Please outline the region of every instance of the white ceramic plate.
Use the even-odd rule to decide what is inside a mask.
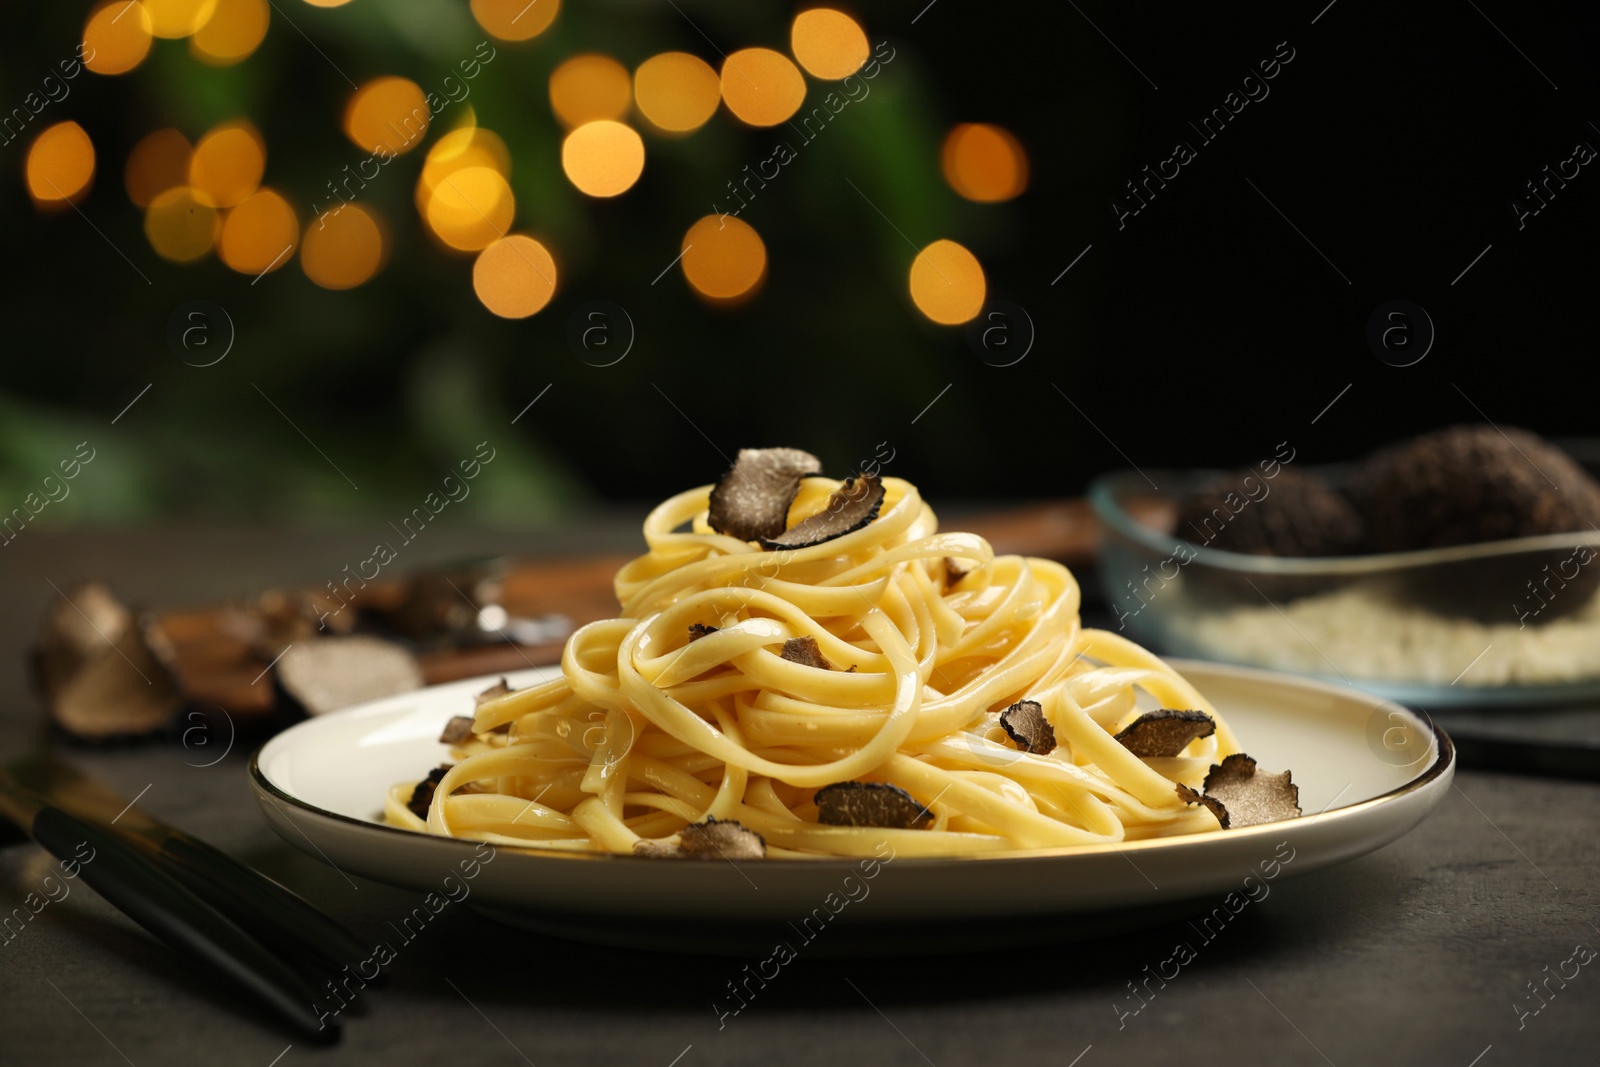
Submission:
[[[1074,937],[1145,923],[1222,898],[1236,909],[1270,892],[1270,880],[1304,874],[1373,851],[1406,833],[1426,816],[1449,789],[1455,766],[1449,738],[1421,716],[1358,690],[1253,669],[1178,660],[1175,665],[1215,703],[1264,770],[1292,769],[1306,815],[1295,820],[1240,829],[1112,845],[932,859],[898,858],[872,867],[854,860],[697,862],[500,848],[465,881],[461,866],[488,846],[413,833],[380,823],[384,792],[395,781],[415,779],[447,757],[436,737],[449,717],[469,712],[473,697],[494,679],[469,680],[394,696],[301,723],[266,743],[250,767],[253,788],[268,822],[288,843],[348,873],[457,899],[506,922],[558,936],[641,948],[709,952],[771,952],[776,932],[814,954],[945,950]],[[526,671],[509,677],[513,687],[532,683],[546,672]]]

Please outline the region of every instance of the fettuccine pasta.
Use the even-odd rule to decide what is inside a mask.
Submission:
[[[867,856],[886,840],[900,857],[1084,846],[1218,829],[1217,815],[1178,796],[1177,782],[1198,788],[1209,768],[1239,748],[1225,722],[1194,687],[1154,655],[1114,633],[1080,627],[1080,589],[1067,567],[1042,559],[994,555],[987,541],[969,533],[940,533],[932,510],[905,480],[882,478],[882,509],[864,526],[809,547],[776,550],[715,531],[708,522],[710,485],[683,492],[654,508],[643,526],[648,550],[617,573],[618,617],[579,628],[565,646],[559,678],[482,700],[421,818],[406,804],[416,782],[398,783],[384,806],[391,823],[433,834],[542,849],[636,852],[642,842],[674,843],[687,825],[730,819],[763,836],[771,855]],[[816,791],[839,782],[877,782],[900,787],[932,815],[919,829],[820,822]],[[1171,757],[1140,757],[1115,738],[1124,727],[1152,707],[1202,711],[1216,726]],[[1021,701],[1036,701],[1055,736],[1052,751],[1026,751],[1000,723],[1002,712]],[[848,483],[807,476],[788,510],[794,523],[824,509]],[[783,654],[794,638],[812,638],[823,665],[796,662]]]

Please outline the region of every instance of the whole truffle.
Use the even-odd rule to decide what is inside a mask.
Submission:
[[[1480,425],[1449,428],[1384,449],[1369,459],[1353,478],[1378,551],[1403,551],[1492,542],[1562,532],[1585,533],[1600,525],[1600,485],[1561,450],[1528,431]],[[1566,546],[1541,551],[1437,563],[1410,573],[1405,582],[1408,594],[1438,611],[1467,615],[1489,622],[1506,620],[1508,608],[1525,624],[1545,624],[1585,607],[1600,586],[1600,567],[1589,566],[1568,574],[1573,549]]]
[[[1282,467],[1270,480],[1257,470],[1249,469],[1217,475],[1190,492],[1181,503],[1175,535],[1206,547],[1259,556],[1318,557],[1347,555],[1361,550],[1365,539],[1362,520],[1350,503],[1318,476],[1290,467]]]
[[[1527,430],[1467,424],[1431,433],[1375,453],[1357,474],[1374,549],[1381,551],[1400,551],[1473,544],[1587,529],[1600,524],[1600,484],[1562,450]]]

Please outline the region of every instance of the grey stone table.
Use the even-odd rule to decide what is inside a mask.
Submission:
[[[463,908],[448,908],[400,953],[386,987],[363,992],[347,1012],[344,1043],[320,1050],[292,1040],[79,884],[0,947],[0,1065],[211,1064],[241,1067],[306,1064],[609,1064],[692,1067],[723,1063],[1040,1064],[1447,1064],[1594,1064],[1600,1056],[1600,966],[1579,965],[1600,942],[1596,887],[1600,786],[1466,771],[1439,810],[1413,833],[1375,854],[1317,874],[1278,880],[1167,983],[1135,1002],[1128,991],[1181,940],[1197,941],[1182,919],[1092,941],[980,955],[838,960],[799,957],[738,1014],[720,1022],[712,1006],[744,961],[599,949],[508,930]],[[92,574],[110,579],[123,596],[156,606],[204,602],[277,582],[319,582],[362,547],[368,532],[200,529],[58,534],[31,529],[4,549],[0,658],[0,756],[10,758],[40,743],[39,712],[22,676],[21,654],[56,585]],[[373,940],[419,901],[414,894],[342,875],[289,847],[264,826],[247,791],[242,753],[201,769],[190,751],[163,744],[64,752],[72,762],[131,796],[149,787],[140,804],[274,875]],[[415,562],[501,548],[526,554],[627,548],[637,535],[632,521],[603,522],[582,535],[442,531]],[[0,848],[0,904],[7,912],[38,887],[52,864],[30,843]]]

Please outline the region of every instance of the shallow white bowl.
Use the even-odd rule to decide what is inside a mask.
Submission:
[[[1235,907],[1266,895],[1272,879],[1300,875],[1374,851],[1420,823],[1444,795],[1454,774],[1454,752],[1448,738],[1424,717],[1361,690],[1252,669],[1178,660],[1174,664],[1214,703],[1264,770],[1292,770],[1305,815],[1297,819],[1247,828],[1111,845],[937,858],[897,858],[871,868],[856,860],[698,862],[500,848],[466,881],[461,864],[491,852],[486,845],[413,833],[380,823],[384,793],[394,782],[417,779],[447,756],[437,737],[450,716],[471,713],[472,697],[495,679],[474,679],[397,695],[301,723],[266,743],[249,772],[259,805],[272,827],[290,844],[350,874],[463,900],[497,919],[556,936],[638,948],[706,952],[768,952],[779,935],[815,954],[944,951],[1094,935],[1196,909],[1198,900],[1222,897]],[[513,686],[530,685],[550,672],[525,670],[508,678]]]

